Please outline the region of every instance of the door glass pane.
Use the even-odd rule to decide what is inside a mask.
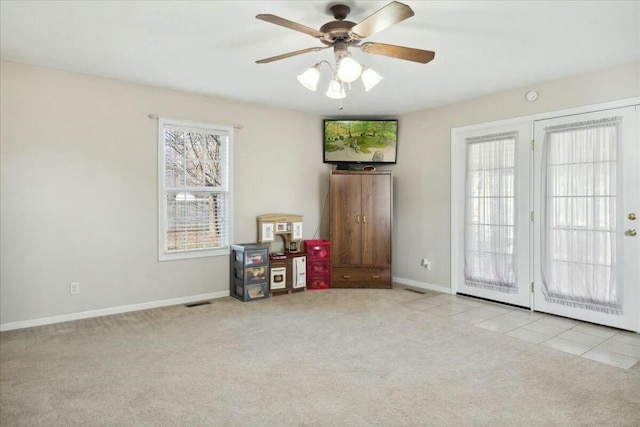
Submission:
[[[515,153],[517,132],[467,138],[467,180],[465,200],[465,285],[509,293],[517,293],[515,261]]]
[[[548,302],[614,314],[621,314],[621,294],[618,290],[616,260],[616,185],[619,120],[615,118],[568,124],[546,128],[542,164],[543,178],[542,257],[542,285],[543,297]]]

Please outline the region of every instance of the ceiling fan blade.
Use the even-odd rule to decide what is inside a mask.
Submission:
[[[270,14],[257,14],[256,18],[267,22],[282,26],[286,28],[292,29],[309,35],[315,38],[322,38],[325,34],[314,29],[280,17]]]
[[[399,2],[393,1],[354,26],[350,30],[349,35],[353,38],[360,40],[385,29],[414,15],[413,10],[408,6]]]
[[[316,52],[330,47],[332,46],[324,46],[322,47],[316,47],[308,48],[283,54],[255,61],[258,65],[259,64],[267,63],[279,60],[302,54],[312,52]]]
[[[393,45],[378,43],[368,42],[359,46],[363,52],[367,53],[380,55],[416,62],[426,64],[435,58],[435,52],[431,51]]]

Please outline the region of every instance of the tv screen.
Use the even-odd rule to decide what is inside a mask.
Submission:
[[[324,129],[323,162],[337,164],[365,163],[370,164],[396,164],[397,150],[398,124],[397,120],[333,119],[324,119]]]

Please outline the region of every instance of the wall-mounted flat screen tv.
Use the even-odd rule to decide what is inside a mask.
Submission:
[[[358,163],[367,164],[395,164],[397,160],[398,126],[398,120],[337,119],[324,119],[323,146],[323,162],[341,165]]]

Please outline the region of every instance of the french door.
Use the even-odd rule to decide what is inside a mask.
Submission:
[[[535,148],[533,181],[535,210],[533,263],[535,289],[533,306],[535,310],[625,329],[640,331],[640,239],[637,234],[640,211],[640,114],[634,106],[538,121],[534,125]]]
[[[615,107],[601,106],[601,110],[587,113],[567,111],[554,117],[550,114],[452,130],[452,287],[454,292],[530,308],[534,310],[640,332],[640,220],[640,106]]]
[[[458,203],[460,230],[458,239],[463,243],[457,246],[457,254],[453,258],[459,260],[458,293],[465,294],[530,308],[529,234],[530,224],[529,212],[530,196],[529,186],[530,164],[530,126],[526,123],[488,128],[466,132],[461,135],[465,161],[464,166],[459,166],[462,178],[459,186]]]

